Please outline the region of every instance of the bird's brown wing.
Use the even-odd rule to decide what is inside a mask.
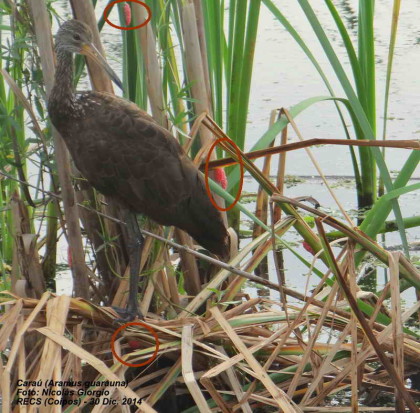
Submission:
[[[72,155],[76,165],[82,173],[99,191],[116,199],[125,206],[139,213],[143,213],[162,225],[174,225],[185,230],[207,249],[224,256],[227,248],[227,235],[220,214],[211,203],[206,193],[201,175],[173,136],[165,129],[161,127],[148,115],[132,103],[108,94],[93,92],[81,96],[81,104],[86,107],[86,115],[73,132],[73,146]]]

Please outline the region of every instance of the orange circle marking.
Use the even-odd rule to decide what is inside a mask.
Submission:
[[[132,367],[139,367],[144,366],[149,364],[156,359],[160,344],[157,334],[153,328],[141,322],[131,322],[124,324],[117,329],[113,334],[111,338],[111,349],[112,353],[119,362],[127,366]],[[153,336],[155,340],[156,347],[154,352],[150,358],[143,363],[135,364],[129,363],[125,361],[120,357],[118,355],[115,350],[115,341],[119,333],[123,330],[129,326],[134,326],[132,325],[140,326],[144,328],[150,332]]]
[[[107,6],[104,11],[103,15],[106,22],[113,27],[122,30],[134,30],[142,27],[148,24],[150,21],[152,17],[152,12],[149,6],[145,3],[141,1],[137,0],[116,0],[107,5]],[[131,2],[139,4],[144,7],[146,8],[148,15],[145,21],[137,26],[133,27],[125,27],[116,25],[113,23],[108,19],[108,15],[110,10],[115,4],[119,3],[123,3],[125,2]]]
[[[205,163],[205,181],[206,191],[209,198],[211,202],[218,210],[223,212],[231,210],[236,204],[239,200],[242,191],[244,176],[244,168],[242,156],[240,150],[236,144],[230,138],[224,137],[225,138],[220,138],[215,141],[212,145],[207,155]],[[209,166],[210,157],[215,147],[218,143],[223,141],[227,141],[233,145],[239,160],[240,169],[241,177],[240,182],[239,189],[234,201],[231,205],[225,208],[220,208],[214,200],[211,193],[208,180]]]

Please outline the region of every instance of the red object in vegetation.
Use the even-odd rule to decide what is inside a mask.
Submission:
[[[132,339],[130,339],[129,341],[128,339],[128,344],[131,349],[134,350],[139,349],[141,347],[140,342],[140,341]]]
[[[210,148],[206,158],[205,165],[205,170],[204,174],[206,191],[209,198],[214,207],[218,210],[223,212],[231,210],[236,204],[238,202],[242,192],[243,183],[244,175],[244,166],[241,151],[238,147],[234,141],[227,137],[222,137],[214,141]],[[225,208],[220,208],[214,200],[211,192],[208,180],[209,176],[209,164],[211,155],[216,145],[225,141],[229,142],[233,147],[237,155],[239,163],[240,169],[240,181],[238,190],[233,202],[229,206]],[[219,180],[215,179],[223,186],[223,177]],[[224,171],[222,171],[225,177],[225,184],[227,187],[227,180]],[[218,172],[216,168],[215,172],[217,177]]]
[[[135,30],[139,28],[143,27],[149,23],[152,17],[152,12],[149,6],[145,3],[139,0],[114,0],[109,3],[104,10],[103,16],[105,21],[111,26],[120,30]],[[111,9],[115,4],[122,3],[129,3],[131,2],[136,3],[140,5],[145,8],[147,12],[147,16],[145,21],[136,26],[127,27],[131,22],[131,10],[129,6],[123,8],[124,14],[127,10],[126,19],[126,26],[118,26],[111,22],[108,18],[109,13]]]
[[[131,24],[131,20],[132,18],[130,5],[128,3],[124,3],[124,8],[125,22],[126,26],[129,26]]]
[[[303,243],[303,247],[306,248],[304,249],[314,255],[315,254],[314,251],[310,245],[305,241]]]
[[[220,184],[223,189],[226,189],[228,184],[227,178],[225,172],[223,168],[218,168],[214,170],[215,176],[215,181]]]
[[[150,326],[142,322],[138,321],[139,322],[132,322],[126,323],[119,327],[113,334],[111,338],[110,345],[113,356],[117,359],[120,363],[130,367],[141,367],[146,365],[150,363],[156,359],[159,350],[160,344],[157,334],[154,329]],[[115,351],[115,342],[119,333],[124,330],[130,326],[138,326],[148,330],[150,334],[154,337],[155,341],[155,350],[151,357],[147,360],[141,363],[137,364],[129,363],[121,358]],[[127,339],[129,346],[134,349],[139,348],[138,344],[139,344],[138,340],[132,339]]]

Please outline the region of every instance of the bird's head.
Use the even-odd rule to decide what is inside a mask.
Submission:
[[[57,53],[63,52],[80,54],[85,55],[91,58],[104,69],[111,79],[116,83],[118,87],[123,88],[121,81],[113,70],[106,61],[105,59],[93,44],[93,35],[88,25],[78,20],[69,20],[62,24],[56,35],[55,45]]]

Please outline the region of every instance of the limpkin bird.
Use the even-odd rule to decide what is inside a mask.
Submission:
[[[137,298],[140,259],[143,243],[143,239],[135,214],[143,214],[161,225],[175,226],[187,232],[200,244],[211,252],[224,258],[228,255],[228,235],[219,212],[212,204],[207,195],[203,179],[199,171],[186,154],[176,139],[165,129],[156,123],[152,117],[131,102],[108,93],[90,91],[75,93],[73,89],[73,53],[89,56],[103,67],[112,80],[122,89],[122,83],[92,43],[92,34],[88,26],[78,20],[71,20],[62,24],[56,35],[55,46],[57,65],[54,85],[48,101],[48,110],[52,122],[63,138],[76,166],[90,184],[103,194],[117,202],[124,211],[128,231],[130,270],[129,295],[125,318],[132,319],[139,314]]]

